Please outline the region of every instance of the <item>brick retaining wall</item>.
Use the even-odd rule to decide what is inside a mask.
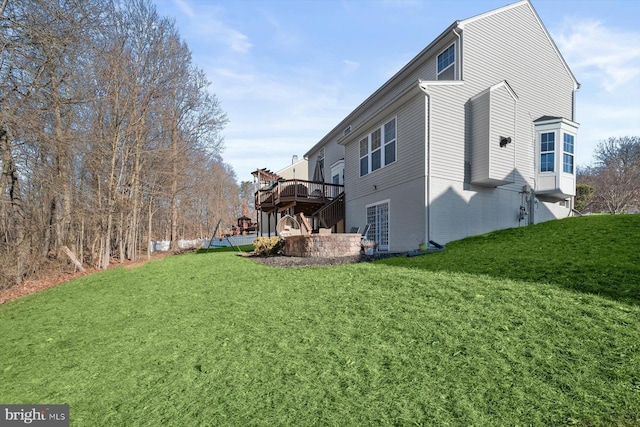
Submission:
[[[285,239],[284,253],[289,256],[308,257],[334,257],[358,255],[360,252],[361,234],[339,233],[337,234],[314,234],[308,235],[290,236]]]

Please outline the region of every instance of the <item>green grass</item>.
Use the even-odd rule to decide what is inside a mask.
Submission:
[[[623,216],[564,220],[519,230],[510,230],[450,244],[444,253],[335,267],[279,269],[258,264],[229,251],[173,256],[133,270],[117,269],[86,277],[0,307],[0,403],[70,403],[72,425],[82,426],[357,425],[509,426],[524,425],[636,426],[640,424],[640,305],[628,288],[637,290],[639,278],[633,261],[637,251],[621,250],[629,239],[638,247],[638,219]],[[610,247],[584,248],[576,236],[563,237],[562,227],[571,234],[605,229],[615,243],[618,274],[602,260],[604,270],[623,279],[623,285],[606,273],[595,278],[578,271],[575,284],[564,267],[570,257],[587,253],[602,258]],[[533,241],[547,238],[565,244],[560,252],[549,246],[528,248],[528,260],[541,266],[528,272],[508,271],[500,254],[516,259],[502,244],[517,248],[525,238]],[[485,260],[482,271],[473,270],[476,241],[485,240],[478,250],[496,250],[495,261]],[[449,265],[441,271],[432,271],[438,258]],[[612,293],[606,290],[613,281],[617,288]],[[577,286],[588,277],[589,287]]]
[[[577,291],[598,294],[617,300],[640,304],[640,215],[597,215],[546,222],[534,226],[502,230],[449,243],[445,251],[407,260],[392,259],[384,262],[388,265],[419,268],[431,271],[463,272],[488,275],[494,277],[557,284]]]

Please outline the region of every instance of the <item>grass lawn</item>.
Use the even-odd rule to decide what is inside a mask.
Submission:
[[[334,267],[280,269],[261,265],[228,251],[168,257],[133,270],[121,268],[87,276],[49,290],[0,306],[0,403],[69,403],[72,426],[359,425],[508,426],[525,425],[640,426],[640,248],[640,216],[601,216],[561,220],[515,230],[507,230],[448,244],[445,253]]]

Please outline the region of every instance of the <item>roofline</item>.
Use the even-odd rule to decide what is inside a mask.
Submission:
[[[530,0],[523,0],[501,7],[461,21],[459,27],[464,30],[465,25],[495,14],[503,12],[512,8],[518,7],[525,4],[529,7],[538,23],[541,27],[551,45],[560,59],[566,71],[574,82],[574,90],[578,90],[580,88],[580,84],[571,70],[568,65],[550,34]]]
[[[371,103],[376,99],[381,97],[389,90],[393,83],[408,71],[418,66],[420,59],[424,56],[443,39],[457,27],[461,21],[456,20],[446,29],[397,72],[353,110],[330,131],[322,138],[310,149],[302,157],[307,158],[310,153],[326,143],[327,138],[344,129],[350,124],[350,119],[362,110],[366,108],[365,106]],[[411,82],[412,87],[415,82]]]
[[[530,4],[529,0],[522,0],[503,6],[497,8],[466,19],[460,21],[460,26],[462,30],[466,24],[491,16],[495,14],[500,13],[513,8],[518,7],[526,3]]]
[[[421,59],[443,39],[456,29],[464,31],[464,26],[470,23],[501,12],[527,4],[538,23],[540,25],[566,70],[574,83],[574,91],[579,89],[580,85],[568,65],[549,33],[532,4],[530,0],[520,0],[520,1],[500,7],[495,9],[463,20],[456,20],[403,67],[353,110],[330,131],[308,150],[302,157],[308,159],[308,155],[319,147],[323,145],[337,132],[339,132],[349,126],[351,119],[355,116],[369,104],[381,97],[389,90],[390,86],[403,75],[410,70],[417,67]]]
[[[581,125],[579,123],[564,117],[549,117],[543,116],[533,121],[536,126],[540,126],[548,124],[561,123],[567,124],[573,127],[577,128]]]

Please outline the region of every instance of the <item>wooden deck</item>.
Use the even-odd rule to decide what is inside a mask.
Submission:
[[[296,213],[301,212],[307,215],[313,214],[314,212],[335,199],[343,192],[343,186],[329,183],[292,179],[294,180],[282,180],[277,182],[269,188],[259,190],[255,195],[256,208],[266,213],[276,212],[279,213],[293,207]]]

